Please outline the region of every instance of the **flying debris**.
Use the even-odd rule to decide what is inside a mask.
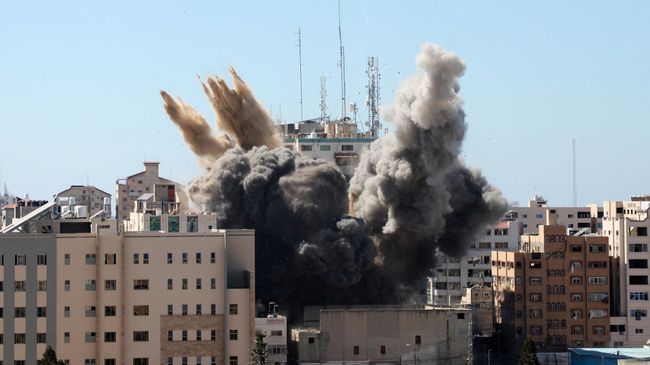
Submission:
[[[461,256],[472,241],[505,212],[507,205],[499,190],[488,183],[478,170],[468,168],[459,158],[466,127],[458,81],[466,66],[457,56],[431,44],[424,44],[417,58],[417,73],[401,83],[393,105],[384,111],[383,119],[395,123],[395,131],[378,139],[362,154],[360,163],[349,185],[337,166],[324,160],[315,160],[282,147],[269,116],[240,77],[231,69],[235,89],[230,89],[222,79],[213,76],[201,84],[217,115],[217,126],[222,135],[214,136],[204,119],[190,106],[163,93],[165,108],[206,171],[187,185],[191,199],[206,210],[217,214],[220,228],[248,228],[256,230],[256,293],[262,301],[282,301],[288,310],[298,310],[305,304],[381,304],[406,302],[416,293],[418,281],[433,272],[436,249],[453,256]]]

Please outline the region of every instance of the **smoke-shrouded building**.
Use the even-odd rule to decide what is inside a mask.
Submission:
[[[521,339],[530,336],[541,351],[566,351],[566,347],[607,347],[610,341],[609,288],[610,283],[608,245],[607,237],[591,235],[568,235],[566,227],[554,223],[550,214],[548,224],[539,227],[539,234],[521,236],[521,248],[520,252],[494,251],[491,256],[496,313],[495,324],[502,333],[510,333]]]
[[[250,230],[217,230],[200,227],[206,220],[198,219],[198,230],[182,229],[174,233],[159,231],[117,231],[117,221],[109,219],[84,223],[93,227],[87,232],[39,234],[13,233],[0,235],[0,280],[3,286],[3,344],[0,348],[0,362],[8,364],[35,364],[49,344],[55,349],[59,358],[72,365],[93,364],[223,364],[234,365],[247,363],[255,329],[255,281],[254,232]],[[58,225],[83,223],[60,221]],[[180,225],[194,224],[184,219]]]

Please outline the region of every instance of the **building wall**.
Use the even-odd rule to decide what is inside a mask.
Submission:
[[[93,186],[89,186],[73,185],[73,186],[56,194],[55,197],[75,197],[75,205],[88,207],[89,215],[91,216],[103,210],[104,206],[104,198],[109,198],[109,213],[110,211],[110,201],[111,195]],[[67,205],[67,203],[62,202],[62,204]]]
[[[295,139],[287,139],[284,144],[286,148],[300,152],[304,155],[317,159],[322,159],[333,162],[337,165],[344,174],[349,178],[353,175],[359,161],[361,154],[368,149],[374,138],[297,138]]]
[[[264,341],[267,345],[268,353],[267,364],[286,364],[287,360],[287,319],[283,316],[270,316],[262,318],[255,318],[256,331],[262,332],[265,336]]]

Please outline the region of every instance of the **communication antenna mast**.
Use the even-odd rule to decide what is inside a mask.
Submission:
[[[339,35],[340,57],[339,64],[341,75],[341,97],[342,105],[341,103],[342,119],[347,118],[346,108],[347,104],[346,99],[346,93],[345,70],[345,56],[344,49],[342,41],[341,18],[341,4],[340,0],[338,0],[338,31]]]
[[[577,176],[576,170],[577,172],[576,155],[576,143],[575,138],[572,139],[573,159],[573,206],[576,207],[577,205],[577,181],[576,174]]]
[[[366,104],[368,111],[368,119],[366,125],[371,133],[371,137],[378,137],[379,132],[381,129],[381,124],[379,120],[380,86],[379,85],[380,78],[378,58],[376,57],[368,57],[367,73],[368,81],[367,87],[368,93]]]
[[[303,85],[302,66],[301,45],[301,30],[299,27],[298,32],[298,45],[297,43],[299,54],[299,63],[300,85],[300,115],[301,121],[304,120],[303,111]]]
[[[321,116],[325,121],[327,118],[327,99],[326,80],[326,76],[322,75],[320,79],[320,106]]]

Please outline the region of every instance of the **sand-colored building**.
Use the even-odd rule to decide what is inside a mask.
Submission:
[[[111,364],[214,364],[235,365],[248,363],[255,328],[254,253],[254,232],[249,230],[212,230],[202,229],[172,233],[159,231],[117,232],[115,219],[94,222],[90,233],[21,234],[15,233],[0,235],[2,306],[0,360],[6,364],[35,364],[48,344],[55,348],[59,357],[72,365]]]
[[[64,190],[54,195],[54,198],[60,200],[59,205],[63,206],[70,205],[84,206],[88,208],[89,217],[105,210],[109,216],[111,212],[110,194],[94,186],[88,185],[71,185],[70,188]]]
[[[608,245],[607,237],[592,235],[568,236],[566,227],[555,223],[550,214],[546,225],[539,226],[539,235],[522,235],[520,252],[495,251],[491,254],[496,323],[500,330],[521,338],[529,336],[535,341],[540,351],[548,352],[565,351],[567,347],[607,347],[610,339],[609,316],[610,284]]]

